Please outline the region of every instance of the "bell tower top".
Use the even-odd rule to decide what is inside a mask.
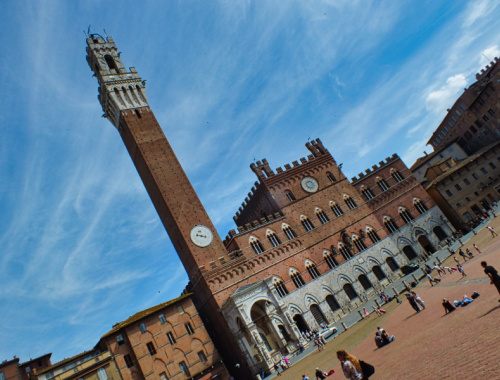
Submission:
[[[120,57],[121,53],[117,49],[112,37],[105,38],[97,34],[91,34],[87,41],[87,62],[97,78],[99,83],[99,93],[98,98],[104,112],[104,117],[108,118],[113,125],[118,128],[120,116],[120,112],[127,109],[133,109],[143,107],[149,107],[145,89],[145,82],[139,76],[134,67],[130,67],[128,72],[123,64]]]

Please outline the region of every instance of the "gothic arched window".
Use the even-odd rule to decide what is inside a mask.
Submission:
[[[349,196],[345,194],[344,193],[343,199],[344,197],[344,201],[349,208],[349,209],[353,209],[357,207],[357,205],[353,199]]]
[[[383,221],[383,222],[389,233],[392,233],[398,230],[398,226],[397,225],[390,217],[384,216]]]
[[[292,268],[291,270],[290,268],[290,276],[292,280],[296,287],[297,288],[299,288],[305,285],[305,283],[300,273],[296,270]]]
[[[273,280],[273,284],[275,287],[277,291],[279,296],[282,297],[286,296],[289,293],[284,283],[281,279],[277,278],[274,278]]]
[[[400,207],[398,211],[399,211],[400,216],[401,216],[405,223],[410,223],[413,219],[411,215],[407,209],[406,208]]]
[[[420,214],[424,214],[427,210],[427,208],[423,202],[420,199],[414,198],[413,203],[415,207]]]
[[[273,247],[276,247],[280,245],[281,243],[278,237],[275,232],[271,230],[267,230],[267,232],[266,234],[269,241]]]
[[[324,251],[323,255],[326,262],[330,269],[331,269],[335,268],[338,264],[334,256],[331,252],[327,251]]]
[[[285,194],[287,197],[289,201],[295,201],[296,199],[292,192],[290,190],[286,190],[285,193]]]
[[[317,216],[321,223],[322,224],[328,223],[329,219],[326,213],[322,210],[318,208],[317,207],[315,211]]]
[[[368,236],[374,244],[381,240],[380,239],[378,235],[374,229],[370,227],[366,227],[366,232]]]
[[[357,235],[353,235],[352,237],[352,241],[354,245],[355,245],[359,252],[361,252],[366,249],[366,247],[364,243]]]
[[[301,215],[300,219],[301,223],[306,231],[307,232],[309,232],[314,229],[314,226],[311,221],[307,216]]]
[[[383,178],[377,177],[376,179],[378,186],[382,189],[380,190],[385,191],[389,189],[389,187],[386,182]]]
[[[315,264],[309,261],[306,261],[306,268],[309,273],[313,279],[320,277],[320,274]]]
[[[282,228],[285,235],[288,239],[289,240],[291,240],[295,238],[296,236],[293,230],[288,224],[284,223],[283,222]]]
[[[352,254],[349,248],[342,243],[339,243],[338,245],[339,251],[342,255],[346,261],[352,258]]]
[[[339,205],[336,203],[332,201],[330,203],[330,207],[332,210],[335,216],[338,217],[344,214],[343,213],[343,212]]]
[[[361,189],[362,193],[368,201],[374,198],[374,195],[370,188],[368,188],[363,185],[362,184]]]
[[[393,168],[390,171],[390,172],[392,176],[395,180],[395,181],[399,183],[400,182],[404,180],[404,178],[400,173],[399,171]]]
[[[335,182],[336,180],[335,176],[330,172],[327,172],[326,174],[328,179],[331,183]]]
[[[264,252],[264,249],[258,238],[257,238],[254,236],[253,236],[249,238],[250,244],[255,254],[260,254]]]

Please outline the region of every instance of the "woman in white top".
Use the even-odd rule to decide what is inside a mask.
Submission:
[[[352,380],[362,380],[363,376],[360,364],[358,360],[353,356],[348,353],[344,350],[337,351],[337,356],[341,363],[342,369],[344,374],[347,379]]]

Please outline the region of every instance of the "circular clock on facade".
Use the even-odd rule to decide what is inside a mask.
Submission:
[[[317,191],[319,187],[317,180],[315,178],[308,176],[306,177],[304,177],[301,181],[301,185],[304,190],[308,192],[313,193]]]
[[[213,235],[211,231],[208,227],[201,225],[197,225],[191,230],[190,237],[191,239],[194,244],[200,247],[206,247],[211,244],[211,243],[213,239]]]

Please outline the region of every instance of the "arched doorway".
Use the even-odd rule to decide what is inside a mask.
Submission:
[[[250,314],[252,321],[255,325],[258,333],[260,337],[264,343],[269,353],[275,352],[280,350],[280,346],[281,340],[278,336],[275,336],[276,332],[273,330],[272,323],[266,310],[266,301],[262,300],[257,302],[252,306]]]
[[[346,294],[351,301],[356,298],[358,298],[358,295],[353,287],[350,283],[346,283],[343,287],[343,289]]]
[[[439,241],[441,241],[447,238],[447,236],[446,234],[440,226],[436,226],[433,230],[434,235],[435,234]]]
[[[369,280],[365,274],[361,274],[358,278],[358,280],[361,284],[363,286],[364,290],[368,290],[368,289],[372,288],[372,284]]]
[[[300,332],[302,332],[309,331],[310,329],[306,322],[301,314],[295,314],[293,317],[293,319],[296,325]]]
[[[323,314],[321,310],[317,304],[313,304],[310,306],[310,310],[318,325],[327,324],[328,324],[328,322]]]
[[[393,272],[399,269],[399,266],[395,260],[392,256],[391,256],[386,259],[386,262],[389,267]]]
[[[328,295],[325,299],[329,306],[332,311],[334,312],[340,309],[340,305],[339,304],[333,295]]]
[[[380,281],[387,277],[386,276],[382,269],[377,265],[372,268],[372,271],[375,275],[379,281]]]
[[[417,253],[415,252],[411,246],[407,245],[408,246],[404,246],[402,250],[403,250],[403,252],[406,256],[409,259],[407,260],[412,260],[418,257]]]
[[[435,249],[429,241],[426,236],[422,235],[418,237],[418,242],[427,253],[430,254],[434,253],[436,251]]]
[[[287,342],[293,341],[292,340],[289,333],[288,333],[283,325],[277,325],[278,328],[280,332],[286,341]]]

